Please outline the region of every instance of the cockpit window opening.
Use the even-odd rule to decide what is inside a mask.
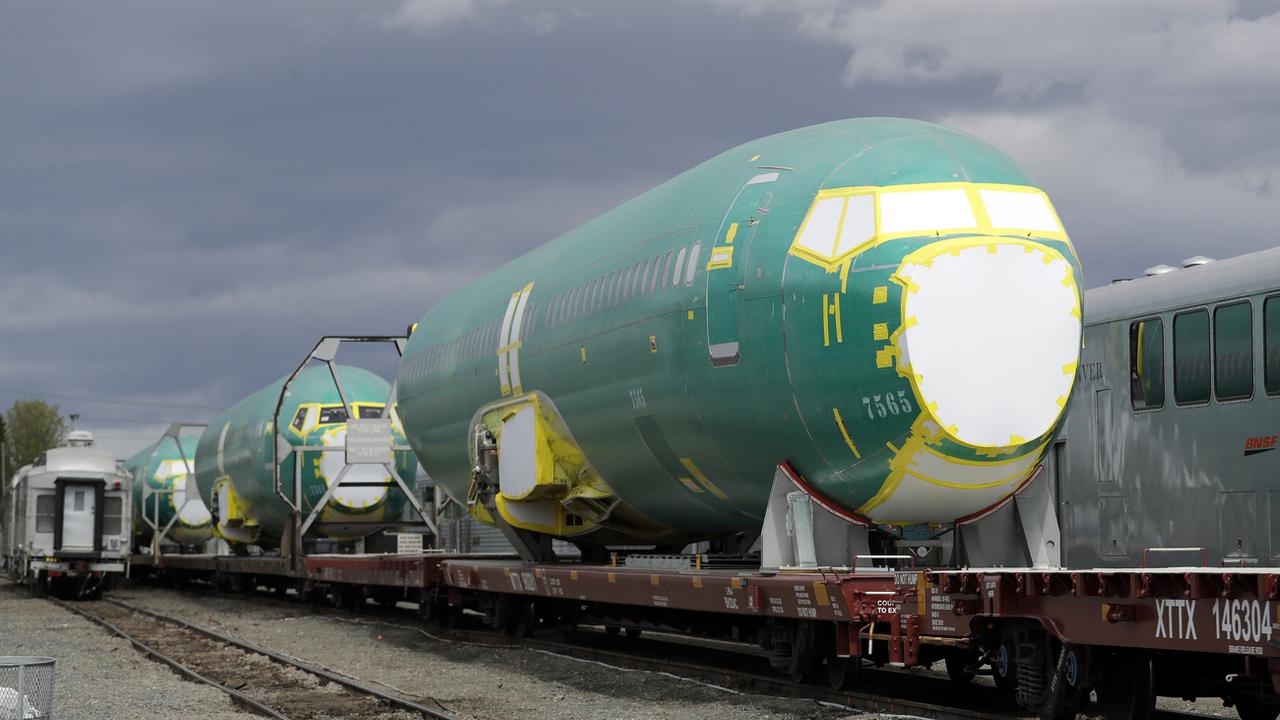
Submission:
[[[384,406],[380,405],[368,405],[358,404],[356,407],[358,417],[362,419],[377,419],[383,417]]]
[[[300,432],[304,427],[308,409],[307,407],[300,407],[297,411],[293,420],[290,425],[295,430]]]
[[[348,416],[346,408],[341,405],[333,405],[329,406],[321,406],[317,425],[340,424],[348,421]]]

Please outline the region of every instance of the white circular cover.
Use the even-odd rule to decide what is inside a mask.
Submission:
[[[901,368],[910,373],[923,403],[940,425],[954,438],[973,447],[1009,447],[1037,439],[1051,429],[1062,413],[1074,379],[1081,335],[1078,290],[1071,266],[1061,255],[1037,243],[1008,239],[977,238],[936,242],[906,257],[897,275],[907,281],[903,311],[905,329],[898,341]]]
[[[356,464],[349,467],[344,478],[344,485],[333,494],[333,501],[344,507],[356,510],[370,506],[382,500],[388,493],[387,487],[353,487],[346,484],[347,481],[356,482],[392,482],[387,470],[383,465]],[[336,480],[345,463],[344,453],[339,452],[322,452],[320,471],[328,487]],[[340,446],[345,443],[346,425],[342,424],[338,428],[325,433],[322,442],[327,446]]]

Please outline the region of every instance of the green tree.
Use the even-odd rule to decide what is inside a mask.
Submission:
[[[51,405],[42,400],[21,400],[15,402],[5,414],[5,444],[3,476],[8,479],[19,469],[35,460],[48,449],[56,447],[65,439],[68,429],[56,405]]]

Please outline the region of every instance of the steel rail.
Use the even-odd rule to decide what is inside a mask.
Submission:
[[[147,645],[105,619],[83,610],[63,600],[47,597],[49,601],[102,627],[117,636],[129,642],[137,650],[167,665],[180,674],[198,682],[214,687],[229,696],[233,701],[247,708],[278,720],[293,720],[290,716],[281,713],[234,689],[227,687]]]
[[[459,720],[456,716],[380,690],[349,677],[228,636],[165,614],[135,606],[115,599],[103,599],[104,602],[181,627],[214,640],[248,652],[262,655],[278,663],[309,673],[357,692],[375,697],[395,707],[421,713],[435,720]]]

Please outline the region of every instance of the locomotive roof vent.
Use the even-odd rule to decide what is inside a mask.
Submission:
[[[1214,262],[1214,259],[1200,255],[1196,255],[1182,261],[1182,268],[1190,268],[1205,265]]]
[[[95,439],[93,433],[89,431],[79,430],[75,430],[68,433],[63,446],[70,447],[90,447],[94,445]]]
[[[1143,272],[1147,276],[1154,276],[1176,271],[1178,268],[1168,265],[1160,264],[1148,268]]]

